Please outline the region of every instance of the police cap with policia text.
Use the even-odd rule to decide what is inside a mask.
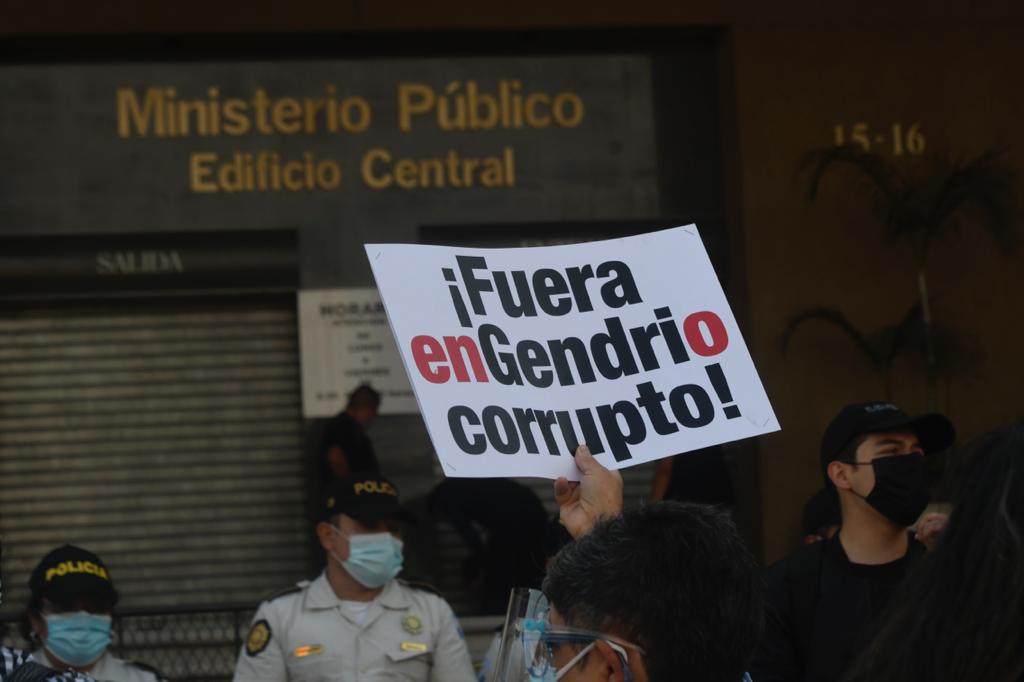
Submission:
[[[88,596],[97,598],[112,605],[117,599],[108,568],[98,556],[84,549],[70,545],[64,545],[46,554],[30,575],[29,586],[33,594],[60,604],[69,604],[82,597]]]
[[[379,475],[373,473],[348,475],[332,480],[325,490],[321,508],[321,517],[326,520],[341,513],[352,518],[364,525],[372,526],[381,521],[394,520],[411,520],[408,513],[400,508],[397,489],[390,481]]]

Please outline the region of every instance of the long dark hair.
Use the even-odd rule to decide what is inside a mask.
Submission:
[[[848,674],[847,682],[975,682],[1016,682],[1024,678],[1024,421],[994,431],[978,440],[964,466],[951,517],[938,546],[909,577],[876,638]]]

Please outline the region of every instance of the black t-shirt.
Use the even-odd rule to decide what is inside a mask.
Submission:
[[[912,539],[904,557],[896,561],[879,565],[854,564],[848,559],[837,534],[830,540],[803,547],[768,569],[765,576],[767,601],[765,631],[751,667],[751,677],[757,682],[838,682],[854,660],[870,642],[880,625],[884,610],[911,567],[925,552],[924,546]]]
[[[327,422],[325,427],[321,455],[324,459],[323,468],[325,478],[329,478],[333,475],[326,460],[327,451],[334,446],[340,447],[346,456],[350,473],[371,472],[379,472],[379,465],[372,445],[361,424],[345,412],[341,412]]]

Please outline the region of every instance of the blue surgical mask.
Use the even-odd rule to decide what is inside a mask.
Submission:
[[[354,579],[367,588],[374,589],[382,586],[399,574],[403,567],[402,542],[387,532],[368,534],[345,535],[337,528],[332,526],[336,532],[349,540],[349,558],[343,561],[334,552],[330,553]]]
[[[87,666],[100,658],[109,646],[111,639],[111,616],[101,615],[81,611],[73,613],[52,614],[44,616],[47,627],[47,634],[44,647],[61,661],[75,667]]]

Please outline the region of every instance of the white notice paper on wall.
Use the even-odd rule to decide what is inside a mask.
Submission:
[[[360,384],[367,383],[382,394],[381,414],[414,413],[418,411],[414,396],[388,324],[378,291],[373,288],[352,288],[348,289],[312,290],[299,292],[300,347],[303,384],[303,411],[306,418],[333,416],[345,407],[348,394]]]
[[[461,477],[523,476],[579,478],[571,456],[577,444],[585,442],[604,466],[621,468],[700,448],[775,431],[780,428],[695,225],[631,237],[563,246],[509,249],[483,249],[413,245],[366,245],[366,249],[395,338],[445,475]]]

